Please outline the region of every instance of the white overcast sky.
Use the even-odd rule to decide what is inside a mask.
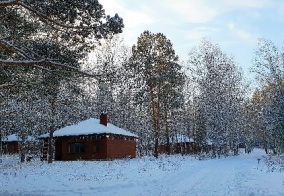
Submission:
[[[242,67],[246,74],[248,74],[248,69],[251,65],[254,51],[257,47],[257,39],[262,38],[271,39],[281,50],[284,43],[284,0],[99,0],[105,9],[106,13],[112,16],[116,13],[123,18],[125,26],[124,31],[122,34],[127,44],[131,46],[136,43],[138,37],[145,29],[155,33],[161,32],[173,43],[173,47],[180,59],[186,62],[188,57],[188,53],[192,47],[199,44],[201,39],[205,38],[220,45],[222,51],[229,55],[233,55],[238,65]]]

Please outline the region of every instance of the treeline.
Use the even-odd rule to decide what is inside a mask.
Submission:
[[[241,69],[237,66],[233,57],[226,54],[218,45],[203,39],[199,45],[189,50],[187,62],[181,62],[176,55],[171,42],[164,34],[145,31],[139,36],[136,43],[130,48],[124,44],[123,39],[115,34],[120,33],[123,26],[122,20],[117,14],[113,17],[106,16],[102,7],[97,1],[85,0],[87,1],[58,1],[55,7],[54,1],[28,1],[5,1],[6,5],[0,3],[0,33],[0,96],[1,116],[0,123],[1,137],[17,132],[24,140],[29,135],[37,136],[48,131],[51,135],[57,129],[90,118],[98,118],[100,113],[106,112],[111,123],[135,133],[139,136],[137,151],[140,156],[151,155],[158,157],[160,145],[165,145],[168,154],[174,153],[174,144],[187,141],[190,137],[197,146],[205,146],[210,144],[210,153],[213,157],[238,154],[239,147],[245,147],[248,153],[256,146],[275,153],[284,153],[284,98],[283,73],[284,59],[283,52],[278,49],[268,40],[261,39],[251,67],[257,77],[256,81],[261,85],[251,94],[249,86],[245,81]]]

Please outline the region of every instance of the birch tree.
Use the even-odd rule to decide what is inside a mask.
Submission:
[[[282,153],[284,150],[284,101],[283,97],[284,93],[284,61],[283,50],[281,51],[269,40],[263,39],[259,39],[258,46],[254,60],[254,65],[252,69],[256,74],[256,79],[260,82],[261,86],[261,91],[264,98],[265,98],[262,104],[264,120],[266,126],[267,134],[272,137],[270,140],[269,136],[266,141],[269,141],[269,147],[276,153]]]
[[[94,81],[94,86],[96,86],[96,111],[95,115],[99,116],[103,112],[107,113],[110,121],[115,120],[115,116],[120,114],[116,114],[114,105],[117,99],[117,95],[124,87],[123,79],[125,75],[122,70],[123,69],[123,65],[127,63],[130,56],[130,48],[125,45],[123,38],[118,36],[111,37],[113,38],[103,40],[100,46],[99,46],[92,52],[90,56],[91,59],[88,66],[92,68],[92,72],[96,75],[100,75],[99,79]]]
[[[198,88],[200,100],[202,104],[201,109],[204,113],[205,120],[207,140],[212,141],[213,151],[213,156],[227,155],[231,149],[236,155],[240,128],[239,116],[240,118],[239,106],[241,105],[243,93],[241,88],[242,84],[242,77],[240,72],[234,62],[233,58],[227,57],[220,49],[218,45],[210,43],[209,41],[203,40],[198,48],[196,47],[191,50],[189,54],[188,66],[190,73]]]

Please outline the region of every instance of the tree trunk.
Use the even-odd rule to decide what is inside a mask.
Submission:
[[[158,153],[159,155],[158,148],[159,144],[158,139],[160,132],[160,100],[161,86],[161,82],[159,82],[158,87],[158,98],[156,106],[157,105],[156,123],[156,136],[157,140],[155,142],[156,147],[154,148],[156,148],[155,151],[156,151],[155,153],[155,157],[158,158]]]
[[[49,138],[49,142],[48,146],[49,144],[48,151],[48,163],[52,163],[53,159],[53,144],[52,146],[53,140],[53,128],[52,127],[54,126],[50,126],[50,133]]]
[[[3,150],[2,141],[2,131],[1,133],[2,129],[0,132],[0,155],[2,159]],[[1,163],[1,162],[0,161],[0,163]]]
[[[25,162],[26,146],[26,136],[25,138],[24,133],[20,132],[18,134],[20,140],[22,140],[18,142],[18,149],[20,156],[20,160],[21,162]]]
[[[55,107],[56,98],[57,97],[53,96],[51,102],[51,106],[52,118],[50,126],[49,135],[49,139],[48,156],[48,163],[52,163],[53,159],[53,155],[54,151],[53,146],[53,134],[55,130],[54,125],[55,122],[54,122],[56,106]]]
[[[165,107],[165,118],[166,128],[165,126],[166,130],[166,140],[167,144],[166,149],[168,155],[170,155],[171,151],[170,153],[170,144],[169,135],[168,120],[168,109],[169,108]]]
[[[154,156],[156,158],[158,158],[158,153],[159,155],[158,150],[158,143],[159,145],[158,138],[158,133],[156,130],[155,135],[155,143]]]
[[[25,162],[25,154],[22,152],[20,152],[20,160],[21,162]]]
[[[150,86],[150,97],[151,101],[152,115],[153,124],[154,132],[154,157],[158,158],[158,147],[159,143],[158,138],[159,134],[158,129],[158,118],[157,113],[159,112],[157,112],[155,103],[154,98],[153,86],[152,84],[148,85]]]

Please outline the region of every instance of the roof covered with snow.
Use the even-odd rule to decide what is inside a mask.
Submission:
[[[9,135],[5,137],[2,138],[1,141],[6,142],[18,142],[23,140],[16,134],[12,134],[10,135]],[[26,140],[27,141],[35,141],[35,138],[31,136],[28,136]]]
[[[109,123],[105,126],[101,124],[100,123],[98,119],[91,118],[91,119],[86,120],[74,125],[68,126],[55,131],[53,135],[54,137],[69,136],[83,135],[98,134],[114,134],[123,135],[127,136],[138,137],[138,136],[130,132],[120,128],[110,123]],[[45,138],[49,137],[49,134],[44,134],[39,137],[41,138]]]
[[[171,138],[170,139],[171,143],[172,141],[171,140],[173,139],[174,141],[179,143],[186,142],[194,142],[193,138],[191,138],[191,137],[179,134],[180,135],[178,135],[173,138]]]

